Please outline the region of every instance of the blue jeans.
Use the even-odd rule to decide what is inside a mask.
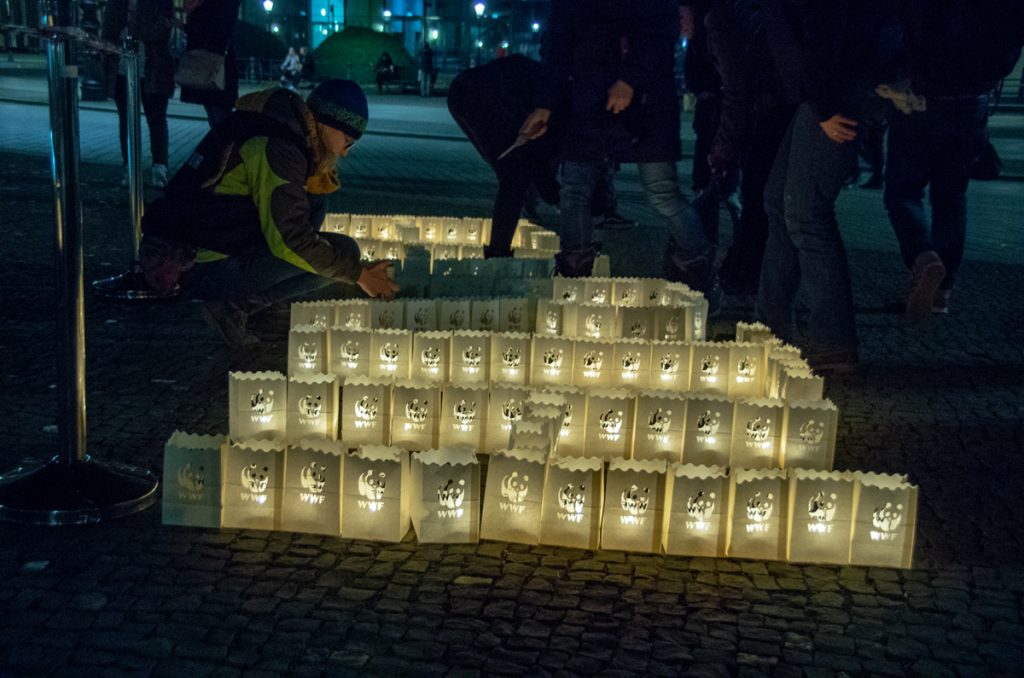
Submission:
[[[856,142],[837,143],[829,139],[819,125],[819,117],[810,104],[799,105],[780,146],[765,189],[765,205],[769,225],[757,303],[757,315],[783,340],[794,342],[793,304],[798,290],[802,287],[809,310],[804,346],[810,353],[837,350],[855,350],[857,343],[849,267],[834,208],[835,201],[856,160],[858,149]]]
[[[671,162],[637,163],[640,180],[651,206],[662,218],[676,247],[686,259],[706,255],[712,247],[695,212],[679,190],[675,163]],[[560,196],[563,229],[561,234],[562,252],[569,252],[593,245],[592,204],[595,188],[599,186],[608,170],[606,164],[569,161],[562,166],[562,184]]]
[[[941,287],[949,289],[962,262],[966,231],[967,191],[971,162],[985,149],[988,96],[959,98],[928,98],[926,111],[906,115],[894,114],[891,119],[884,200],[906,266],[910,268],[918,255],[929,250],[937,252],[948,272]],[[931,209],[930,223],[923,204],[924,189],[928,186]]]

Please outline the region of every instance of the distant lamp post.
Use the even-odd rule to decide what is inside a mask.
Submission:
[[[540,31],[540,23],[535,21],[536,22],[533,22],[531,27],[533,32],[536,33]]]
[[[477,19],[477,41],[476,65],[480,66],[482,41],[482,18],[486,10],[485,3],[479,2],[474,5],[474,9]]]
[[[391,10],[385,9],[382,13],[385,23],[385,32],[391,33],[391,22],[392,14]]]
[[[274,5],[273,0],[264,0],[262,5],[266,13],[267,30],[272,32],[272,28],[270,15],[273,9]]]

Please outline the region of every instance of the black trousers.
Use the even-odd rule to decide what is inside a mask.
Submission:
[[[150,135],[150,146],[153,164],[168,165],[169,135],[167,117],[167,113],[169,98],[159,94],[145,93],[144,80],[139,84],[142,91],[140,99]],[[118,76],[116,81],[115,98],[119,121],[119,137],[123,164],[127,164],[127,108],[126,77]]]

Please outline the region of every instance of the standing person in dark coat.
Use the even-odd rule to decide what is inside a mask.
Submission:
[[[420,90],[420,95],[424,97],[431,96],[434,70],[434,53],[428,42],[424,42],[422,48],[419,53],[419,73],[418,71]]]
[[[300,81],[304,81],[308,83],[312,86],[316,71],[315,60],[312,54],[305,45],[300,47],[299,56],[301,66]]]
[[[636,163],[650,205],[661,216],[669,230],[670,242],[666,257],[666,275],[709,293],[714,283],[714,250],[691,206],[685,201],[678,187],[676,165],[681,155],[679,135],[680,117],[674,74],[674,48],[679,36],[677,0],[650,0],[641,4],[620,0],[585,2],[581,0],[554,0],[542,50],[544,76],[539,93],[539,107],[524,122],[521,132],[525,138],[537,139],[545,133],[552,111],[567,105],[570,114],[562,150],[561,233],[562,250],[556,257],[557,272],[567,276],[588,275],[595,257],[591,205],[594,188],[610,163]]]
[[[236,24],[241,0],[187,0],[185,6],[187,18],[185,30],[187,38],[186,50],[201,49],[225,56],[224,65],[224,90],[199,90],[182,87],[181,102],[203,104],[211,128],[231,114],[238,96],[239,79],[232,38]]]

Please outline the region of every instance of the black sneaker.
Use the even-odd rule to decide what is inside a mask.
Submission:
[[[241,348],[253,346],[259,343],[259,339],[247,331],[248,314],[234,302],[218,300],[211,300],[201,303],[200,310],[204,319],[220,336],[226,345],[233,348]]]
[[[597,229],[614,230],[626,230],[638,227],[638,222],[627,218],[615,212],[612,212],[603,216],[600,221],[594,224],[593,228]]]

